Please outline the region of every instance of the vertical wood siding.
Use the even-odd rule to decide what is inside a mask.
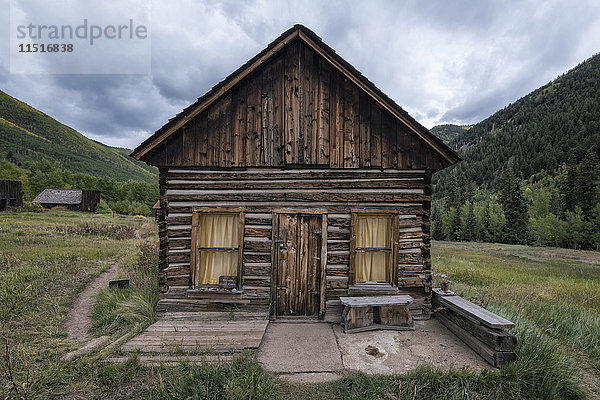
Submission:
[[[334,69],[309,47],[297,41],[290,45],[279,55],[236,85],[218,101],[178,131],[165,143],[145,158],[149,164],[160,166],[244,167],[264,166],[269,167],[311,165],[327,166],[331,168],[415,168],[437,170],[447,165],[445,161],[397,119],[381,107],[341,73]]]

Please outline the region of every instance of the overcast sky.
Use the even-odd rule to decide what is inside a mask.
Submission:
[[[0,89],[63,122],[89,137],[109,145],[133,148],[176,114],[248,60],[296,22],[306,25],[427,128],[443,123],[471,124],[478,122],[600,51],[600,0],[484,1],[423,1],[247,1],[235,0],[213,1],[153,1],[150,8],[151,74],[133,75],[68,75],[46,74],[27,75],[10,73],[10,0],[0,1]],[[31,20],[41,19],[50,12],[62,12],[60,1],[48,1],[45,6],[30,7],[27,12]],[[143,7],[146,2],[130,1],[130,10]],[[96,15],[103,12],[101,7],[90,12]]]

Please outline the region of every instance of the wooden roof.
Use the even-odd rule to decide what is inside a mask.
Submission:
[[[73,205],[80,204],[82,201],[82,189],[62,189],[46,188],[31,202],[38,203],[58,204]]]
[[[131,153],[132,157],[139,160],[145,155],[161,145],[173,134],[225,95],[238,83],[267,62],[296,40],[300,40],[355,84],[383,108],[404,124],[415,134],[451,165],[462,160],[460,156],[419,123],[350,64],[341,57],[330,47],[321,40],[314,32],[302,25],[294,25],[254,57],[216,85],[208,92],[169,121],[141,144]]]

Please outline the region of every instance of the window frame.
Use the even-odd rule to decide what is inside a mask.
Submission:
[[[399,219],[400,211],[387,209],[351,209],[351,220],[350,229],[351,233],[350,240],[349,287],[356,284],[365,285],[377,285],[388,284],[392,287],[398,287],[398,261],[399,239]],[[356,257],[357,249],[356,245],[357,233],[358,217],[367,215],[383,215],[392,217],[391,224],[392,233],[390,237],[391,239],[391,268],[386,273],[387,278],[385,283],[380,282],[374,283],[368,283],[364,281],[356,282]]]
[[[190,289],[216,288],[226,292],[231,292],[227,289],[220,289],[218,284],[200,284],[196,282],[201,271],[197,271],[196,261],[199,257],[199,253],[201,250],[198,245],[200,237],[200,214],[235,214],[239,215],[238,229],[239,241],[237,249],[238,255],[237,278],[237,285],[236,289],[240,290],[242,286],[242,262],[244,238],[245,208],[209,207],[196,206],[192,208],[192,225],[191,238],[190,261]],[[232,251],[231,249],[223,248],[223,251]]]

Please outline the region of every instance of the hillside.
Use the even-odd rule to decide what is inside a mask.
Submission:
[[[443,125],[437,125],[430,129],[431,132],[439,138],[443,140],[446,144],[450,144],[456,140],[466,132],[473,127],[469,125],[464,126],[452,124],[445,124]]]
[[[106,176],[122,181],[129,179],[148,182],[157,182],[157,170],[133,159],[128,156],[129,150],[107,146],[87,138],[78,132],[30,106],[0,91],[0,159],[7,159],[15,163],[27,164],[31,162],[46,159],[61,168],[76,172],[84,173],[96,176]]]
[[[465,161],[457,166],[465,175],[467,179],[478,185],[485,183],[492,189],[497,189],[498,178],[503,167],[510,159],[517,174],[524,179],[542,170],[553,172],[563,163],[575,158],[579,162],[590,147],[599,152],[600,134],[600,55],[596,55],[556,79],[506,107],[449,141],[450,146],[458,151]],[[450,171],[448,169],[434,175],[434,190],[437,197],[444,194]]]

